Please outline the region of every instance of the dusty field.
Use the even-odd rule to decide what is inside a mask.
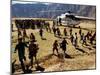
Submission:
[[[46,40],[41,40],[40,36],[39,35],[39,31],[38,29],[34,30],[30,29],[27,29],[27,33],[29,36],[31,32],[33,32],[36,38],[38,45],[39,43],[39,48],[40,48],[37,54],[37,56],[40,66],[41,66],[46,69],[45,70],[44,72],[59,71],[77,70],[90,69],[94,69],[96,68],[96,64],[95,62],[96,58],[95,57],[96,53],[96,49],[92,45],[88,43],[88,46],[81,46],[83,45],[79,42],[80,38],[78,39],[78,43],[79,49],[75,49],[75,48],[71,43],[69,37],[70,37],[69,34],[69,29],[71,28],[67,27],[67,30],[68,34],[67,39],[66,39],[68,43],[66,53],[70,56],[66,58],[63,57],[63,52],[60,48],[59,51],[61,55],[61,57],[57,57],[56,55],[52,55],[52,45],[55,39],[60,40],[59,38],[55,37],[54,36],[53,32],[51,33],[45,31],[47,30],[44,30],[44,38],[45,36]],[[14,48],[17,43],[17,31],[13,31],[15,32],[12,32],[12,51],[11,49],[12,53],[12,61],[17,60],[15,64],[17,67],[15,74],[22,73],[21,66],[20,68],[20,63],[18,59],[18,55],[17,53],[13,53]],[[86,34],[88,30],[92,30],[94,33],[95,29],[95,21],[85,21],[81,22],[78,26],[81,26],[82,29],[83,27],[82,32],[84,32]],[[26,47],[26,54],[25,54],[27,58],[27,62],[24,63],[29,63],[28,54],[28,50]],[[61,30],[62,36],[63,38],[63,29],[66,27],[62,26],[59,26],[60,30]],[[35,71],[35,65],[36,67],[35,61],[32,69],[33,72],[32,73],[38,72],[39,71]],[[77,28],[73,28],[73,35],[76,31],[78,34],[79,29]],[[15,28],[14,28],[15,30],[17,29]],[[79,38],[79,33],[78,36]],[[27,38],[26,40],[28,40]],[[88,40],[87,42],[89,42]],[[51,24],[52,26],[52,23]]]

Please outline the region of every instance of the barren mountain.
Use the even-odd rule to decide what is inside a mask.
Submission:
[[[18,3],[20,4],[12,4],[11,8],[12,6],[11,12],[12,10],[12,17],[27,17],[42,18],[56,18],[56,17],[69,11],[72,13],[73,13],[80,16],[90,17],[95,18],[96,10],[95,12],[96,8],[95,6],[86,5],[82,5],[68,4],[62,4],[54,3],[46,4],[42,3],[30,4],[22,4]]]

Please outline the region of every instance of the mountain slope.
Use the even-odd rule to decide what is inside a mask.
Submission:
[[[38,3],[36,4],[13,4],[12,7],[12,11],[11,9],[12,13],[12,17],[26,17],[41,18],[56,18],[56,17],[69,11],[70,11],[75,14],[78,15],[82,16],[91,17],[95,18],[95,15],[96,11],[95,13],[96,7],[94,6],[80,5],[65,4],[58,4],[54,3],[47,5],[42,3]]]

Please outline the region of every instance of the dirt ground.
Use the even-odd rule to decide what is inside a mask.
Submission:
[[[39,31],[38,29],[32,30],[33,29],[28,29],[26,30],[28,35],[30,35],[31,32],[34,33],[35,36],[38,44],[39,44],[39,48],[40,48],[37,54],[37,58],[40,66],[44,68],[45,68],[44,72],[61,71],[78,70],[95,69],[96,67],[96,56],[95,58],[96,54],[96,48],[93,47],[96,45],[92,45],[88,42],[90,41],[87,41],[88,45],[86,46],[87,45],[82,46],[82,45],[79,41],[80,40],[79,35],[78,33],[78,47],[79,46],[77,50],[71,43],[69,38],[70,38],[69,32],[70,28],[71,27],[66,27],[67,29],[68,35],[66,39],[68,43],[66,53],[68,54],[66,58],[64,58],[64,55],[62,49],[59,48],[60,57],[59,55],[59,58],[55,52],[55,55],[52,54],[53,50],[52,52],[52,46],[55,39],[59,40],[60,42],[61,38],[55,37],[53,33],[52,31],[52,33],[48,32],[45,29],[44,31],[44,35],[43,35],[46,40],[41,40],[40,36],[39,35]],[[12,48],[11,52],[12,56],[12,63],[15,59],[17,60],[15,64],[16,70],[17,71],[13,74],[18,74],[23,73],[21,69],[20,63],[18,58],[18,54],[17,53],[13,53],[14,51],[15,46],[17,43],[17,33],[16,28],[14,25],[14,30],[16,31],[12,32]],[[80,21],[82,22],[78,25],[76,27],[80,26],[82,28],[82,32],[85,34],[88,32],[86,31],[91,31],[91,29],[93,33],[95,32],[96,28],[96,26],[95,21],[85,20],[84,21]],[[28,48],[26,48],[25,53],[27,60],[28,61],[24,63],[27,64],[29,63],[28,52]],[[32,69],[32,73],[41,72],[39,71],[35,71],[36,64],[34,60],[33,68]],[[64,30],[65,26],[59,26],[59,27],[61,31],[62,37],[64,37],[63,32],[63,28]],[[73,30],[73,34],[75,34],[75,32],[79,33],[79,28],[72,28]],[[50,24],[52,28],[52,24],[50,21],[51,24]],[[27,41],[29,40],[27,39],[26,39]],[[14,23],[13,20],[12,22]]]

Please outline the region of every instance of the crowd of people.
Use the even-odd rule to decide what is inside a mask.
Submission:
[[[35,29],[43,27],[41,28],[47,28],[47,32],[48,30],[50,27],[49,28],[49,23],[47,21],[43,20],[37,20],[39,19],[35,20],[31,19],[26,19],[24,20],[15,20],[15,24],[17,28],[20,28],[25,29],[23,28],[30,29],[28,28]],[[13,27],[13,26],[12,25],[12,27]]]
[[[25,47],[28,48],[29,57],[30,61],[30,65],[32,69],[33,67],[33,57],[35,58],[35,62],[38,62],[37,57],[38,50],[41,48],[39,48],[39,44],[37,44],[37,41],[35,36],[32,32],[29,37],[26,32],[27,26],[31,26],[31,27],[35,25],[39,26],[40,27],[39,30],[39,34],[42,39],[43,37],[44,32],[45,34],[44,29],[46,30],[46,31],[51,33],[52,31],[54,35],[54,37],[60,38],[58,37],[62,37],[62,35],[65,37],[61,38],[62,40],[60,43],[59,40],[56,39],[53,43],[52,46],[52,53],[54,54],[56,50],[56,52],[59,56],[59,48],[61,48],[65,56],[66,53],[68,42],[66,38],[67,37],[71,37],[69,38],[70,40],[70,41],[75,48],[79,47],[78,46],[78,41],[79,39],[81,44],[82,42],[82,45],[86,45],[88,40],[91,43],[89,44],[93,44],[93,42],[96,38],[94,37],[96,37],[96,33],[95,33],[88,31],[85,35],[85,32],[84,34],[81,28],[79,28],[79,32],[80,33],[74,32],[73,33],[73,28],[67,29],[67,28],[66,26],[63,30],[63,34],[62,34],[60,29],[59,26],[53,25],[52,28],[51,28],[49,23],[44,21],[36,20],[37,21],[33,20],[16,20],[15,23],[18,29],[18,44],[16,44],[15,51],[14,50],[15,54],[17,49],[18,51],[19,61],[20,61],[23,72],[26,73],[26,69],[25,66],[24,61],[27,61],[27,59],[25,55]],[[27,44],[25,38],[28,38],[29,40],[29,41]],[[43,27],[44,25],[45,27],[45,28]],[[23,26],[21,27],[18,26]],[[79,34],[79,38],[78,35],[78,34]]]

